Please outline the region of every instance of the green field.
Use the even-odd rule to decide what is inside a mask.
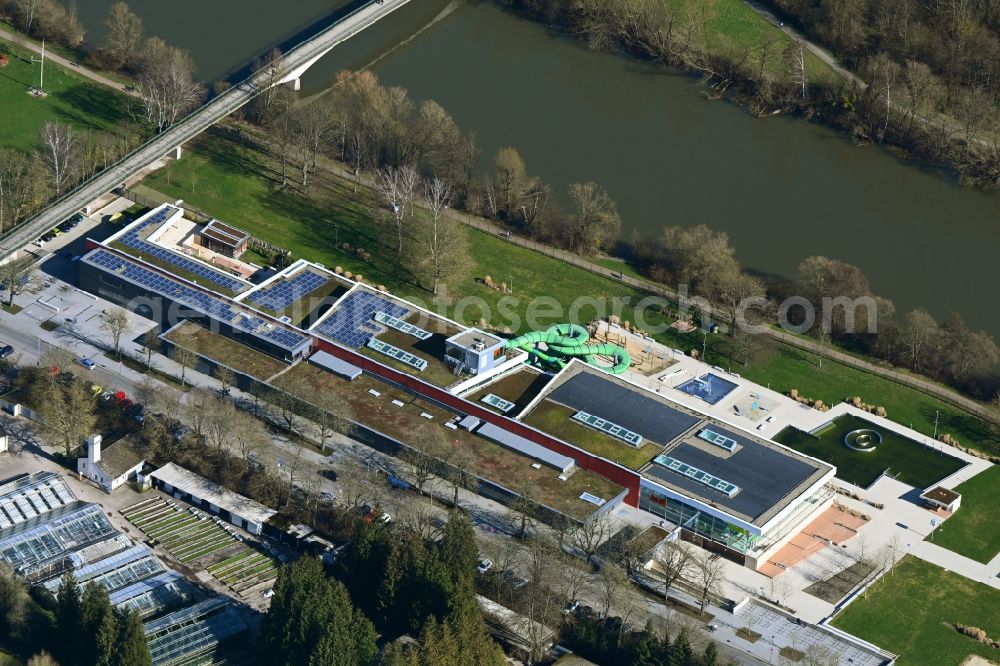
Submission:
[[[960,509],[935,531],[933,543],[980,562],[987,563],[1000,552],[1000,519],[995,512],[1000,505],[1000,467],[994,466],[964,482],[954,489],[962,495]]]
[[[515,333],[530,329],[526,317],[529,300],[542,296],[555,298],[555,307],[536,308],[535,327],[565,321],[575,298],[628,298],[635,305],[648,294],[473,229],[467,229],[472,265],[447,277],[442,291],[469,304],[463,309],[440,307],[412,276],[400,271],[392,248],[379,245],[380,233],[373,221],[378,206],[370,192],[361,187],[355,194],[353,183],[323,173],[306,198],[289,189],[276,189],[274,161],[250,148],[238,147],[214,133],[189,144],[185,158],[145,179],[146,185],[173,198],[182,198],[206,212],[293,252],[293,258],[304,258],[353,271],[399,295],[470,324],[484,318],[501,328],[507,326]],[[981,420],[925,394],[892,381],[828,360],[819,367],[817,356],[762,338],[753,359],[748,367],[731,359],[729,337],[710,335],[706,360],[739,373],[751,380],[784,393],[795,387],[803,395],[834,404],[856,394],[871,403],[886,407],[890,419],[928,435],[933,431],[936,411],[940,415],[939,432],[955,436],[965,445],[987,451],[1000,452],[1000,435]],[[653,336],[664,344],[686,350],[702,348],[702,332],[681,334],[670,328]],[[480,280],[486,276],[513,284],[513,299],[485,286]],[[372,258],[364,259],[335,247],[338,240],[366,249]],[[577,319],[588,321],[597,311],[584,304]],[[651,324],[664,322],[663,316],[645,311]],[[634,320],[634,311],[624,308],[623,319]]]
[[[805,454],[827,462],[837,467],[836,477],[862,487],[869,487],[886,470],[900,481],[924,490],[962,468],[965,464],[962,460],[942,453],[880,427],[869,421],[852,415],[845,415],[838,418],[813,435],[790,427],[779,433],[775,440]],[[873,429],[883,438],[873,451],[861,452],[850,449],[843,443],[847,433],[860,429]]]
[[[782,63],[782,52],[790,40],[779,28],[756,13],[742,0],[667,0],[667,6],[674,11],[675,28],[704,21],[705,40],[709,51],[715,54],[738,53],[748,49],[752,54],[766,45],[770,46],[766,69],[779,80],[787,78],[787,74]],[[806,51],[806,70],[810,78],[828,80],[836,78],[837,74],[811,52]]]
[[[985,646],[953,629],[955,624],[980,627],[991,637],[1000,637],[1000,591],[907,555],[889,575],[884,576],[864,598],[858,598],[832,622],[834,626],[900,655],[899,666],[958,666],[968,654],[973,653],[994,661],[998,658],[996,649]]]
[[[0,147],[13,147],[23,150],[31,150],[38,144],[40,130],[45,121],[55,121],[72,125],[80,129],[108,129],[129,122],[125,97],[50,62],[46,61],[44,86],[48,97],[38,98],[28,94],[29,89],[38,85],[39,65],[30,63],[30,52],[20,50],[11,55],[8,66],[0,69],[0,100],[3,100],[0,121]]]
[[[888,418],[928,436],[933,435],[936,412],[939,416],[938,433],[951,433],[964,445],[988,452],[1000,453],[1000,434],[980,419],[926,394],[893,381],[825,359],[820,367],[814,354],[776,343],[768,343],[756,361],[747,367],[732,367],[745,377],[760,384],[785,393],[794,388],[802,395],[812,399],[820,399],[831,405],[853,396],[860,396],[864,401],[885,407]]]

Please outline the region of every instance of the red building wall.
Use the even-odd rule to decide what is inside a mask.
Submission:
[[[624,502],[637,508],[639,499],[640,475],[634,471],[580,449],[513,419],[503,416],[404,373],[397,371],[354,351],[340,347],[325,340],[313,338],[313,351],[322,350],[359,367],[367,372],[405,387],[414,392],[451,407],[465,414],[471,415],[496,425],[558,453],[574,458],[580,467],[603,477],[626,488],[628,492]]]

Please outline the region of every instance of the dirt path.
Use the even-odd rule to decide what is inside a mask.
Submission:
[[[138,96],[135,92],[129,89],[125,85],[84,67],[77,63],[46,49],[45,55],[46,59],[56,63],[95,82],[132,96]],[[29,50],[40,55],[43,48],[30,40],[17,33],[13,34],[4,29],[0,29],[0,39]]]

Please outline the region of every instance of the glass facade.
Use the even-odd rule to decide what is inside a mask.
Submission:
[[[726,521],[703,512],[676,499],[668,497],[643,484],[640,489],[640,508],[671,522],[693,533],[721,544],[737,552],[744,554],[753,547],[758,537],[749,533],[739,526],[731,524]]]

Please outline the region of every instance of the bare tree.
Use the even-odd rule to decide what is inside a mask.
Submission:
[[[600,600],[603,616],[608,618],[612,609],[618,606],[623,598],[631,594],[631,590],[628,587],[628,579],[624,571],[616,565],[607,563],[601,570],[599,577],[599,582],[601,595]]]
[[[229,401],[215,398],[207,412],[206,417],[205,429],[208,442],[215,447],[217,451],[231,450],[234,442],[236,431],[242,421],[248,420],[245,415],[241,412]]]
[[[467,232],[463,225],[453,219],[445,213],[451,202],[453,192],[450,184],[436,176],[424,182],[424,199],[431,218],[422,222],[418,228],[418,239],[422,248],[426,253],[426,271],[431,282],[431,290],[434,295],[438,294],[441,281],[447,276],[459,273],[469,262],[468,239]]]
[[[108,16],[104,23],[107,30],[103,42],[104,51],[110,56],[116,68],[132,68],[136,66],[138,61],[138,49],[142,39],[143,27],[143,19],[133,12],[125,2],[116,2],[110,8]]]
[[[704,613],[705,606],[709,603],[712,595],[719,595],[721,591],[721,585],[724,579],[723,563],[719,556],[708,551],[702,551],[695,556],[693,568],[699,591],[700,612]]]
[[[121,336],[128,331],[131,322],[128,313],[123,309],[118,306],[104,312],[102,316],[101,330],[108,334],[111,337],[114,350],[117,360],[121,360],[120,347]]]
[[[695,563],[691,551],[687,545],[679,541],[668,541],[659,546],[654,556],[655,561],[659,568],[665,583],[665,596],[669,598],[669,590],[675,585],[678,580],[690,577],[695,567]]]
[[[318,409],[312,420],[317,427],[321,448],[325,450],[328,440],[336,434],[345,435],[351,432],[353,425],[353,416],[351,405],[340,396],[329,393],[324,393],[313,397],[312,404]]]
[[[194,64],[188,52],[168,45],[157,36],[145,40],[142,50],[143,61],[136,85],[136,91],[142,103],[142,120],[160,132],[170,127],[201,100],[204,88],[193,79]]]
[[[189,392],[186,413],[189,425],[199,442],[206,438],[212,412],[217,402],[216,396],[209,390],[202,387],[198,387]],[[176,347],[175,351],[181,349]]]
[[[170,355],[172,360],[181,366],[181,380],[182,386],[186,386],[186,373],[188,369],[194,369],[197,365],[198,361],[198,357],[196,353],[184,347],[175,346]]]
[[[268,450],[271,440],[269,433],[261,421],[255,418],[248,418],[244,414],[236,424],[231,435],[232,447],[239,455],[244,465],[244,471],[249,469],[251,462],[255,460],[259,462],[264,452]]]
[[[524,541],[528,536],[528,528],[535,524],[536,498],[538,494],[538,486],[532,481],[523,478],[515,481],[510,485],[517,496],[511,501],[509,508],[518,526],[518,538]]]
[[[414,432],[409,443],[415,448],[405,450],[402,458],[409,463],[413,471],[414,486],[422,493],[425,485],[444,468],[442,461],[448,457],[449,449],[442,433],[436,429],[430,429]]]
[[[15,0],[15,4],[22,21],[22,27],[25,33],[30,34],[36,15],[38,8],[42,0]]]
[[[65,456],[68,462],[73,452],[93,431],[96,421],[95,407],[93,398],[82,382],[74,381],[66,383],[53,381],[50,385],[50,392],[44,402],[38,406],[43,418],[41,425],[42,433],[63,447]]]
[[[217,365],[213,373],[215,377],[221,384],[221,389],[223,394],[228,394],[230,389],[235,384],[235,372],[226,366],[221,365]]]
[[[905,317],[901,328],[902,340],[904,348],[904,356],[910,363],[913,370],[917,371],[934,341],[939,338],[940,333],[938,324],[930,313],[923,309],[918,309],[908,313]]]
[[[274,48],[261,58],[255,61],[253,67],[256,74],[259,93],[250,104],[252,119],[260,125],[268,122],[272,108],[280,93],[281,87],[278,83],[282,75],[281,64],[282,52],[279,48]]]
[[[793,39],[788,42],[784,52],[785,67],[790,81],[800,89],[800,95],[802,100],[806,99],[809,79],[806,66],[805,49],[805,45],[803,41],[799,39]]]
[[[376,182],[376,189],[392,213],[397,241],[397,255],[400,259],[403,254],[408,209],[411,205],[416,194],[419,177],[415,169],[408,165],[397,168],[388,168],[379,170]]]
[[[621,224],[621,219],[615,203],[605,189],[592,182],[570,184],[569,193],[573,208],[570,219],[570,245],[574,251],[586,255],[607,249],[613,241],[617,238]]]
[[[35,285],[37,278],[37,267],[31,256],[20,259],[11,259],[0,265],[0,282],[7,291],[7,308],[12,305],[14,297],[23,293]]]
[[[142,337],[141,342],[145,356],[145,364],[148,370],[152,370],[152,354],[159,353],[162,347],[162,342],[159,337],[158,333],[158,329],[155,327],[146,331]]]
[[[53,188],[57,197],[61,195],[67,185],[72,179],[79,164],[79,155],[78,144],[76,135],[70,127],[53,121],[47,121],[42,127],[41,132],[42,148],[41,157],[50,177]]]
[[[43,180],[38,172],[41,168],[38,161],[27,154],[15,149],[0,149],[0,230],[4,230],[20,221],[33,202],[39,199],[39,183]]]
[[[613,524],[604,513],[590,518],[571,533],[571,544],[584,555],[587,561],[593,565],[597,565],[594,558],[599,547],[613,535]]]
[[[470,490],[474,488],[476,483],[476,477],[472,471],[474,460],[469,452],[458,446],[448,446],[446,452],[448,466],[446,470],[447,480],[452,485],[453,491],[452,506],[458,507],[459,490]]]

